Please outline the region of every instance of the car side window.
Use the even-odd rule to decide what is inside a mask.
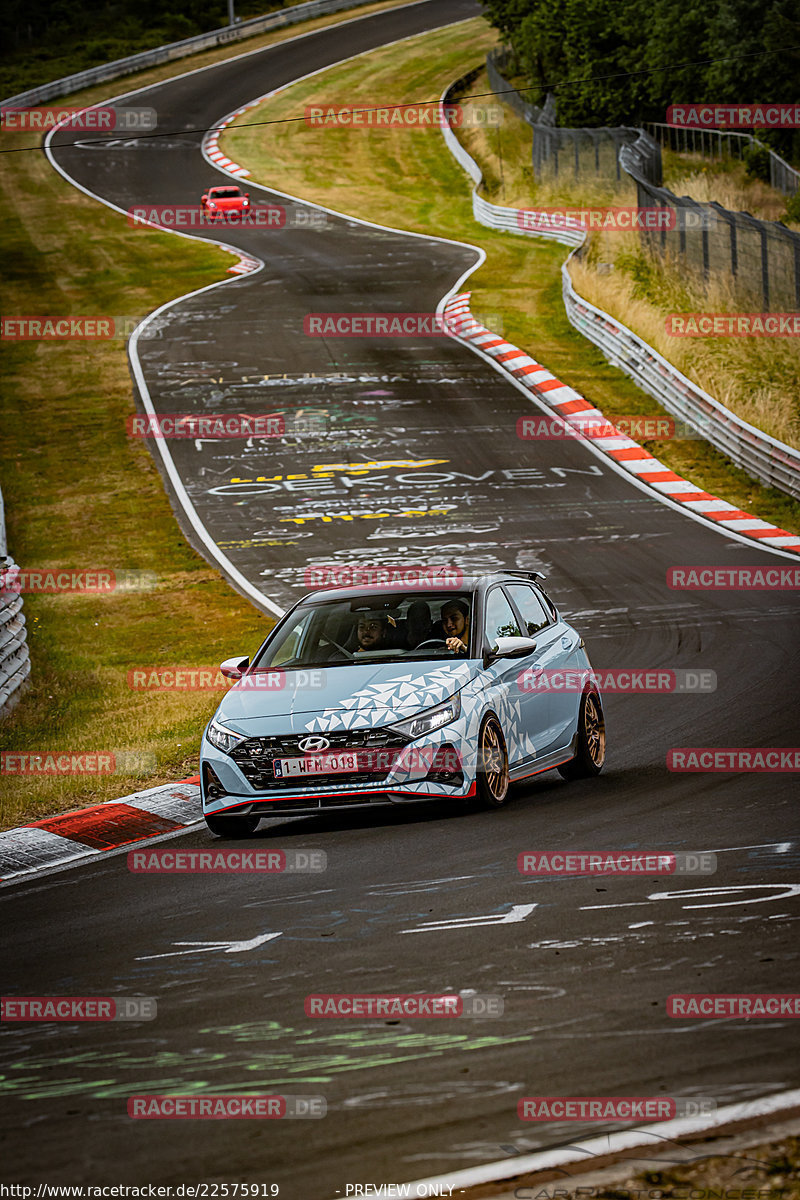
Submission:
[[[525,624],[527,635],[532,636],[541,629],[550,624],[550,619],[546,610],[533,589],[525,584],[509,584],[506,589],[519,610]]]
[[[300,616],[289,632],[285,635],[285,639],[270,659],[268,666],[279,666],[296,658],[303,635],[308,625],[311,614],[307,612]]]
[[[507,636],[521,636],[517,620],[509,603],[501,588],[496,587],[488,594],[484,627],[489,646],[494,645],[498,637]]]

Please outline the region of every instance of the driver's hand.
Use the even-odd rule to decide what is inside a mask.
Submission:
[[[446,641],[447,648],[452,651],[459,653],[465,652],[467,649],[466,645],[457,637],[448,637]]]

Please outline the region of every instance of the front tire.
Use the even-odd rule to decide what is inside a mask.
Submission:
[[[562,777],[568,780],[572,780],[597,776],[602,769],[605,759],[605,726],[601,700],[598,692],[587,692],[582,696],[579,714],[577,752],[573,759],[557,768]]]
[[[493,716],[489,716],[482,723],[478,741],[478,767],[476,775],[477,798],[480,805],[485,808],[494,809],[502,807],[507,803],[509,788],[508,754],[503,733],[498,720]]]
[[[260,817],[254,815],[232,816],[228,817],[222,816],[206,815],[205,819],[208,829],[217,836],[229,838],[241,838],[251,835],[256,829],[260,821]]]

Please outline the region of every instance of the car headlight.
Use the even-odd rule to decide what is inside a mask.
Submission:
[[[458,718],[461,713],[461,703],[460,694],[456,693],[443,703],[428,709],[416,716],[388,726],[394,731],[414,739],[434,731]]]
[[[215,721],[211,721],[206,732],[206,736],[213,746],[226,753],[230,753],[239,743],[245,740],[243,736],[234,733]]]

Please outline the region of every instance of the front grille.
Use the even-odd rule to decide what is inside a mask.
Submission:
[[[330,773],[301,777],[275,778],[273,759],[303,757],[298,743],[308,737],[309,733],[263,738],[251,738],[239,744],[230,754],[252,787],[258,790],[298,790],[304,787],[341,787],[381,783],[387,778],[398,755],[409,739],[393,731],[381,728],[375,729],[331,732],[323,734],[331,743],[324,753],[339,751],[359,751],[358,770],[345,773]]]

